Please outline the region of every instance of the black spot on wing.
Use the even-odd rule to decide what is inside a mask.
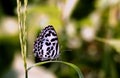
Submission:
[[[50,33],[48,33],[44,36],[46,37],[50,36]]]
[[[53,47],[55,44],[56,43],[52,43]]]
[[[49,31],[49,34],[50,32],[53,36],[57,36],[56,32],[55,34],[55,29],[53,33],[53,31]]]
[[[43,55],[43,50],[41,50],[41,54]]]
[[[36,48],[33,49],[34,53],[38,50]]]
[[[51,42],[58,41],[58,38],[53,38],[52,37]]]
[[[51,50],[53,50],[53,46],[51,46]]]
[[[49,46],[52,44],[49,42],[45,42],[46,45]]]
[[[47,47],[47,51],[51,50],[50,49],[50,47]]]
[[[53,56],[55,52],[55,50],[53,50],[51,55],[53,58]]]
[[[58,47],[58,43],[56,43],[56,53],[57,55]]]
[[[47,57],[47,55],[44,56]]]
[[[45,53],[48,55],[50,55],[50,50]]]
[[[58,43],[57,42],[55,48],[54,52],[55,50],[54,55],[53,57],[56,58],[58,54],[57,50],[58,52]]]

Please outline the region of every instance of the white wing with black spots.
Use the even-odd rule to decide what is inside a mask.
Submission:
[[[55,59],[59,57],[59,47],[57,34],[55,30],[52,25],[48,25],[50,26],[45,27],[45,29],[43,29],[39,36],[37,38],[35,42],[34,43],[34,49],[33,49],[35,57],[38,61],[42,61],[51,60]]]

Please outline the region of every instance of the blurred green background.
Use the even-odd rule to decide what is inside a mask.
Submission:
[[[48,25],[53,25],[58,35],[60,48],[60,56],[59,60],[61,60],[69,62],[74,64],[78,66],[82,72],[85,78],[120,78],[120,0],[28,0],[27,15],[26,28],[27,26],[27,57],[30,61],[35,62],[32,50],[33,48],[33,44],[36,38],[36,37],[43,28]],[[13,64],[16,57],[18,54],[20,57],[20,50],[19,35],[17,17],[16,6],[17,8],[16,0],[0,0],[0,70],[1,68],[0,74],[0,78],[13,78],[21,78],[23,77],[18,77],[18,75],[14,69],[14,65]],[[65,65],[61,64],[54,63],[52,64],[46,64],[42,66],[54,73],[57,77],[54,78],[78,78],[76,72],[71,68]],[[39,78],[51,78],[49,77],[36,77]],[[37,78],[35,77],[28,77],[31,78]]]

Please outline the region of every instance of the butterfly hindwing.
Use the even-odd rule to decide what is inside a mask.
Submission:
[[[59,54],[59,47],[57,34],[54,28],[52,28],[54,27],[50,25],[46,27],[44,28],[46,29],[43,29],[39,36],[37,38],[34,44],[34,49],[33,49],[35,57],[35,59],[36,57],[38,61],[42,61],[51,60],[58,58]]]

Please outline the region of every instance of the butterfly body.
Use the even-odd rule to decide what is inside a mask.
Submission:
[[[53,26],[49,25],[50,26],[44,27],[46,28],[42,30],[42,31],[37,38],[34,44],[34,49],[33,49],[35,57],[35,59],[36,57],[38,61],[43,61],[57,59],[59,56],[59,48],[58,39],[55,29],[54,30]]]

